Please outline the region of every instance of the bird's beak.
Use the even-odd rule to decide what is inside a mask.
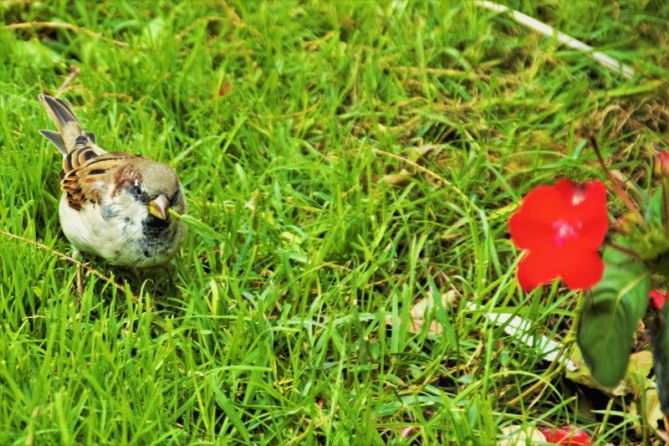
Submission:
[[[165,195],[159,195],[158,197],[148,203],[148,209],[150,214],[157,218],[161,220],[166,220],[168,216],[169,201]]]

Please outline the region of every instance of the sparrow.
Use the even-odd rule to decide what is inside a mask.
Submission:
[[[164,264],[175,255],[184,237],[186,229],[184,224],[169,214],[170,208],[180,214],[186,212],[186,203],[183,190],[176,173],[171,167],[138,155],[120,152],[107,152],[96,144],[94,133],[85,131],[66,100],[45,95],[38,97],[59,131],[40,130],[41,134],[59,149],[63,157],[61,180],[62,195],[59,205],[59,218],[63,232],[76,251],[100,257],[112,265],[143,268]]]

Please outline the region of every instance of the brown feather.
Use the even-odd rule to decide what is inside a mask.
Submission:
[[[76,210],[80,210],[86,201],[100,203],[102,198],[102,192],[96,187],[99,182],[103,184],[114,184],[113,195],[117,194],[124,186],[133,184],[136,180],[141,182],[141,172],[128,161],[140,158],[139,156],[123,153],[108,153],[90,156],[92,148],[88,147],[82,147],[71,151],[64,160],[63,170],[64,176],[61,182],[61,186],[66,195],[70,207]]]

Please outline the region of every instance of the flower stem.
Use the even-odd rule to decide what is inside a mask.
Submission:
[[[642,260],[641,256],[636,252],[630,249],[616,243],[612,241],[606,241],[605,243],[606,245],[623,253],[638,260]]]
[[[602,156],[598,145],[594,137],[590,135],[589,139],[597,157],[598,161],[611,183],[613,189],[616,194],[623,202],[630,212],[634,214],[640,222],[644,222],[644,219],[641,213],[634,203],[630,196],[624,191],[622,186],[616,177],[611,172],[606,165]]]
[[[669,237],[669,187],[667,179],[663,178],[661,181],[663,196],[663,220],[665,231],[665,235]]]

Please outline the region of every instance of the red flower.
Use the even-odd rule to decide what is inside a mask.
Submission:
[[[547,442],[559,445],[568,446],[590,446],[592,442],[586,431],[575,429],[571,427],[563,427],[561,428],[548,428],[540,429]]]
[[[589,289],[601,279],[603,272],[603,263],[597,251],[603,242],[608,228],[608,220],[606,208],[606,188],[600,181],[590,181],[583,184],[578,184],[569,179],[563,179],[552,185],[540,186],[532,190],[524,199],[518,211],[511,216],[509,224],[511,237],[516,246],[527,251],[518,267],[517,276],[522,289],[526,291],[560,277],[570,289]]]
[[[661,291],[656,289],[649,292],[649,296],[651,300],[650,305],[657,309],[662,309],[667,298],[667,294]]]
[[[657,177],[664,178],[669,178],[669,152],[665,151],[660,151],[656,157],[654,165],[654,172]]]

